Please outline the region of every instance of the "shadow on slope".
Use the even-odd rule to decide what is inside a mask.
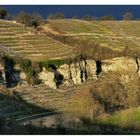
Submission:
[[[35,119],[44,117],[57,114],[61,114],[57,112],[56,111],[51,109],[47,109],[37,106],[33,104],[28,103],[25,101],[21,99],[14,95],[9,95],[0,94],[0,102],[1,106],[0,113],[0,134],[27,134],[27,131],[24,126],[24,122],[30,122],[30,120],[34,120]]]
[[[139,135],[140,133],[140,132],[129,129],[123,129],[116,126],[113,126],[101,124],[92,124],[92,127],[87,128],[79,128],[75,129],[62,127],[52,128],[43,127],[39,126],[35,126],[30,124],[23,126],[25,125],[18,125],[15,121],[11,120],[10,122],[10,126],[6,128],[4,127],[0,127],[0,134],[17,135]],[[0,122],[4,122],[1,118],[1,120]]]

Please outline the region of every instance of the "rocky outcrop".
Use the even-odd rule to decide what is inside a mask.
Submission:
[[[80,84],[88,79],[87,78],[87,77],[92,78],[90,79],[96,78],[96,72],[95,74],[96,68],[95,61],[91,60],[87,60],[86,64],[85,66],[85,61],[82,61],[74,64],[73,62],[71,65],[69,65],[65,64],[59,67],[58,71],[60,71],[58,72],[64,76],[64,79],[63,84],[67,85],[67,86],[69,85]],[[51,87],[55,87],[54,77],[54,73],[46,70],[44,67],[43,70],[39,75],[39,79],[40,79],[47,85]]]
[[[108,60],[104,60],[102,63],[102,67],[104,72],[115,71],[122,72],[120,73],[129,72],[127,71],[135,73],[137,73],[135,72],[139,73],[138,68],[138,64],[136,64],[139,63],[138,61],[140,60],[137,60],[137,63],[136,63],[136,62],[135,58],[125,57],[119,57],[115,58]]]
[[[112,71],[121,74],[123,80],[129,79],[128,78],[129,74],[136,74],[140,75],[139,65],[140,61],[136,56],[136,58],[124,57],[118,57],[116,58],[110,59],[99,61],[101,60],[86,60],[84,59],[78,62],[69,64],[70,65],[66,64],[61,65],[58,69],[50,71],[47,71],[44,67],[43,69],[39,74],[39,79],[45,84],[52,88],[57,88],[57,82],[60,82],[58,77],[63,77],[61,80],[61,84],[63,84],[67,86],[71,86],[73,85],[80,84],[85,81],[91,79],[96,79],[100,77],[100,76],[104,76],[104,73],[108,73]],[[16,73],[14,73],[14,77],[20,78],[19,82],[20,80],[23,83],[27,84],[26,79],[26,75],[25,73],[21,71],[20,74],[20,76],[18,77]],[[1,77],[5,79],[5,70],[4,66],[0,65],[0,69],[2,72]],[[14,69],[18,69],[20,68],[16,68]],[[63,78],[63,83],[62,81]]]
[[[5,82],[5,77],[4,68],[2,64],[0,64],[0,84],[4,84]]]
[[[123,75],[122,79],[123,78],[127,77],[128,72],[132,74],[135,73],[136,73],[140,74],[139,67],[139,59],[127,57],[119,57],[115,58],[101,61],[87,60],[86,59],[86,63],[84,60],[76,63],[73,63],[70,65],[65,64],[59,67],[58,71],[64,76],[64,80],[63,84],[67,85],[80,84],[88,79],[97,79],[99,75],[102,75],[103,77],[103,73],[107,73],[112,71],[114,72],[118,72]],[[55,87],[54,76],[53,72],[50,72],[48,71],[44,68],[42,72],[39,75],[40,79],[47,85],[54,88]]]
[[[43,83],[45,84],[52,88],[56,88],[56,85],[54,81],[54,73],[52,72],[47,71],[44,67],[42,71],[39,75],[39,79],[43,81],[41,82],[45,82]]]

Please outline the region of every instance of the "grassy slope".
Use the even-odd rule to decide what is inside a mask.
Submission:
[[[97,121],[102,124],[107,124],[116,126],[124,128],[131,128],[135,129],[140,130],[140,108],[131,108],[133,109],[129,109],[117,112],[111,115],[103,115],[99,117],[98,117]]]
[[[79,39],[80,40],[90,40],[103,46],[106,46],[113,49],[118,50],[122,50],[126,47],[129,47],[133,49],[138,49],[140,46],[140,25],[140,21],[95,21],[91,22],[79,20],[50,20],[48,23],[50,24],[46,26],[48,26],[55,30],[59,31],[64,32],[68,35],[72,35]],[[79,34],[83,34],[84,35],[79,35]]]

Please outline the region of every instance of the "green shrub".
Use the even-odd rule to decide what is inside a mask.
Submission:
[[[32,63],[30,60],[26,59],[20,59],[18,62],[18,63],[20,66],[20,67],[25,73],[27,77],[27,83],[30,84],[34,85],[39,84],[38,74],[40,71],[40,67],[38,63]]]
[[[39,84],[38,76],[38,72],[37,72],[31,67],[29,67],[27,73],[26,72],[27,80],[28,84],[34,85]]]
[[[54,65],[58,68],[65,63],[65,60],[58,59],[56,60],[50,60],[44,61],[39,63],[41,68],[45,67],[45,68],[49,70],[49,65],[53,64]]]
[[[28,69],[31,65],[31,61],[27,59],[21,59],[18,61],[18,65],[19,64],[21,69],[26,73],[28,70]]]

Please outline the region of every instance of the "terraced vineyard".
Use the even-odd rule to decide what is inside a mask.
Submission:
[[[34,114],[39,112],[43,112],[43,108],[42,110],[38,108],[32,107],[29,106],[31,105],[18,101],[15,100],[10,97],[4,95],[0,93],[0,116],[2,117],[14,119],[22,118],[22,117]]]
[[[41,61],[50,59],[51,60],[40,63],[42,67],[46,66],[41,73],[38,73],[38,67],[33,63],[26,66],[26,62],[23,67],[27,68],[25,71],[21,69],[21,77],[18,84],[4,89],[9,92],[3,92],[3,84],[0,93],[0,117],[10,118],[20,124],[34,120],[33,123],[40,119],[40,122],[44,117],[48,117],[48,113],[65,115],[65,113],[69,113],[78,117],[81,122],[88,127],[88,130],[93,129],[88,126],[94,125],[91,121],[95,121],[101,127],[105,125],[111,125],[111,131],[112,133],[112,128],[119,133],[119,131],[114,128],[135,128],[140,131],[140,112],[139,105],[140,107],[139,96],[140,91],[139,84],[140,80],[139,75],[139,63],[140,61],[138,52],[136,59],[132,58],[131,54],[127,56],[123,50],[128,48],[128,53],[134,50],[140,52],[140,21],[128,21],[130,22],[122,21],[95,21],[91,22],[80,20],[49,20],[47,24],[35,29],[27,27],[14,21],[0,20],[0,52],[4,52],[12,56],[17,56],[29,59],[32,61]],[[89,57],[76,57],[71,65],[65,65],[56,71],[56,66],[63,64],[64,62],[63,58],[75,56],[77,49],[78,52],[84,49],[85,53],[89,52]],[[6,80],[12,75],[12,72],[6,67],[11,61],[6,61],[6,66],[2,66]],[[62,82],[58,89],[55,89],[49,86],[48,82],[55,84]],[[52,66],[53,72],[46,69],[50,66]],[[76,81],[77,85],[73,85],[71,81]],[[105,56],[97,58],[96,55],[105,55]],[[63,84],[66,80],[70,84]],[[12,78],[9,83],[14,81]],[[85,49],[79,47],[88,47]],[[124,118],[129,115],[128,119]],[[93,47],[91,50],[87,48]],[[54,59],[60,59],[56,61],[56,63]]]
[[[140,22],[138,21],[127,22],[125,21],[107,21],[109,22],[97,21],[90,22],[79,20],[49,20],[48,24],[42,27],[46,32],[48,29],[55,32],[60,33],[61,36],[72,36],[78,40],[84,40],[89,41],[89,40],[102,46],[108,47],[112,49],[122,51],[125,47],[129,47],[134,49],[138,49],[140,44],[139,31]],[[15,55],[30,59],[35,61],[39,61],[49,59],[59,59],[69,57],[72,55],[74,55],[75,51],[74,47],[70,46],[45,35],[44,34],[34,30],[34,29],[27,27],[14,21],[12,21],[0,20],[0,45],[1,45],[0,49],[5,50],[5,52],[10,54],[11,55]]]
[[[5,49],[6,52],[10,54],[14,53],[13,54],[26,58],[36,61],[37,60],[52,59],[56,59],[70,56],[73,51],[71,47],[67,45],[65,45],[48,37],[45,35],[38,33],[34,30],[32,28],[24,27],[23,25],[13,22],[0,20],[0,44],[5,47],[2,48],[1,46],[1,49]]]
[[[42,108],[53,109],[57,110],[58,111],[69,111],[71,108],[71,99],[75,92],[75,87],[60,87],[62,88],[58,90],[50,88],[49,87],[45,85],[41,85],[37,87],[33,87],[26,85],[24,86],[26,87],[16,87],[16,91],[19,92],[21,92],[21,94],[19,94],[19,97],[26,101],[27,103],[36,105]]]

